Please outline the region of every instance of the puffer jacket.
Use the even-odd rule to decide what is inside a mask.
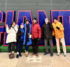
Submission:
[[[55,22],[57,23],[52,23],[54,30],[52,31],[52,35],[56,37],[57,38],[63,38],[64,36],[64,28],[62,24],[60,23],[62,22]],[[56,27],[59,27],[60,29],[59,31]]]
[[[16,36],[18,30],[18,26],[17,24],[14,28],[14,30],[12,26],[9,30],[9,27],[6,27],[7,36],[6,41],[6,43],[16,42],[17,41],[16,38],[17,34]]]
[[[33,22],[31,30],[32,35],[32,39],[39,38],[41,38],[41,29],[39,24],[38,23],[34,24]]]

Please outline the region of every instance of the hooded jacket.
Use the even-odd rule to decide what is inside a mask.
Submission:
[[[57,38],[63,38],[64,36],[64,28],[62,24],[60,24],[62,23],[57,21],[56,23],[52,23],[54,29],[52,33],[52,35],[56,37]],[[59,31],[56,27],[59,27],[60,29]]]

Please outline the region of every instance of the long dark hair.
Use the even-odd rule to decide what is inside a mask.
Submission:
[[[11,28],[14,22],[15,22],[16,25],[16,22],[14,20],[9,27],[9,30]]]

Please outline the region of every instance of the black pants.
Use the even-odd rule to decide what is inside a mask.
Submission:
[[[21,41],[21,42],[16,44],[17,53],[18,51],[20,55],[21,54],[23,46],[23,41]]]
[[[16,50],[15,49],[15,42],[10,42],[12,43],[8,43],[8,52],[11,52],[11,48],[12,46],[12,51]]]
[[[32,42],[33,53],[36,54],[38,53],[38,39],[36,38],[37,39],[33,39]]]

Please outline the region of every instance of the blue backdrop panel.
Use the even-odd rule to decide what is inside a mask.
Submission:
[[[3,39],[4,35],[3,35],[5,30],[4,29],[3,25],[1,28],[0,26],[0,43],[4,42],[3,41]]]
[[[4,22],[5,20],[5,13],[2,11],[0,11],[0,23]],[[2,34],[5,30],[4,31],[4,26],[0,26],[0,44],[3,40],[3,35]]]
[[[4,33],[1,33],[1,43],[3,43],[4,39],[3,41],[4,37]]]

